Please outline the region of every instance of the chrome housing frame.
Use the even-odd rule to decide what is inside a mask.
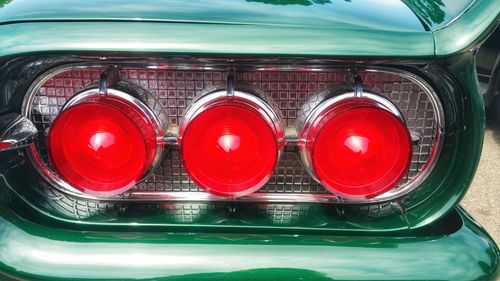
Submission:
[[[142,114],[148,118],[154,129],[157,143],[155,156],[151,165],[141,178],[136,184],[146,179],[152,173],[154,169],[159,163],[163,152],[164,144],[162,124],[153,111],[141,101],[130,94],[111,88],[106,88],[104,93],[102,90],[102,84],[97,87],[91,87],[76,94],[65,103],[61,110],[61,112],[86,100],[106,95],[117,99],[126,101],[132,105]],[[117,195],[123,193],[134,186],[127,186],[118,190],[107,192],[93,192],[76,188],[58,176],[56,172],[49,168],[42,160],[34,144],[30,144],[30,154],[35,163],[37,163],[36,167],[46,179],[54,185],[60,187],[71,194],[78,196],[82,196],[101,199]]]
[[[317,121],[322,119],[332,111],[338,109],[342,113],[344,107],[348,107],[347,110],[364,106],[368,106],[380,108],[391,113],[400,120],[406,127],[406,123],[403,115],[395,105],[387,99],[369,90],[363,89],[360,85],[356,85],[354,89],[344,85],[335,85],[311,97],[304,105],[301,111],[297,129],[300,133],[298,142],[299,152],[304,167],[309,174],[316,182],[321,183],[313,167],[311,156],[306,148],[308,141],[308,135],[311,129]],[[368,202],[372,200],[361,197],[349,197],[337,195],[347,200],[362,201]],[[409,130],[407,135],[411,136]],[[394,192],[392,190],[385,193]]]
[[[262,91],[244,83],[237,84],[230,78],[227,82],[227,86],[219,84],[208,88],[199,93],[191,102],[187,107],[180,124],[177,141],[182,152],[182,142],[184,134],[190,123],[194,119],[205,111],[221,105],[235,105],[253,109],[263,118],[272,130],[276,138],[277,154],[273,169],[274,171],[278,163],[285,145],[285,137],[283,121],[275,104]],[[258,191],[262,186],[266,184],[272,174],[270,174],[266,179],[261,181],[259,184],[230,198],[242,197]]]

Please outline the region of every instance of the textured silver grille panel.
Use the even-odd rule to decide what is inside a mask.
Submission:
[[[410,184],[426,169],[436,147],[439,125],[439,113],[436,109],[436,102],[428,91],[409,76],[385,71],[360,71],[363,83],[390,100],[398,107],[404,116],[410,131],[420,136],[420,142],[415,145],[410,170],[397,188],[401,188]],[[342,69],[323,71],[238,71],[237,80],[249,82],[267,93],[276,103],[282,114],[287,128],[294,130],[298,111],[311,95],[333,84],[340,84],[346,81],[347,72]],[[169,70],[138,68],[121,68],[120,73],[121,79],[137,84],[150,91],[169,114],[169,120],[172,125],[178,125],[186,107],[199,91],[211,85],[225,81],[226,71],[209,71]],[[66,101],[87,86],[98,81],[102,70],[98,68],[72,68],[51,77],[36,89],[32,102],[28,106],[28,115],[41,132],[46,132]],[[174,145],[170,149],[165,160],[151,176],[121,197],[127,199],[151,194],[168,196],[174,193],[185,192],[205,194],[189,178],[183,168],[178,148]],[[327,191],[310,177],[302,166],[296,145],[292,143],[287,145],[275,173],[269,182],[257,194],[302,194],[330,195]],[[42,164],[50,168],[46,150],[45,135],[39,135],[34,144],[35,152],[39,154]]]

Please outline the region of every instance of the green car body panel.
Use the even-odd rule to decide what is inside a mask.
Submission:
[[[473,46],[494,27],[494,22],[498,21],[499,7],[495,1],[408,1],[408,7],[399,1],[373,1],[373,3],[317,1],[284,1],[205,1],[190,3],[182,1],[151,1],[122,5],[117,9],[118,1],[102,1],[96,4],[92,1],[18,1],[5,1],[0,11],[1,55],[48,51],[94,51],[225,54],[300,56],[336,56],[421,57],[452,54]],[[128,45],[119,43],[124,34],[115,30],[127,30]],[[312,46],[303,42],[316,42]],[[423,26],[417,19],[422,18]],[[411,13],[410,6],[416,14]]]
[[[489,236],[457,205],[471,182],[480,156],[485,122],[482,98],[478,90],[474,65],[474,50],[498,24],[500,9],[497,1],[475,0],[449,0],[379,1],[301,0],[279,1],[265,0],[175,1],[157,0],[124,3],[112,0],[96,1],[0,0],[0,65],[5,73],[17,73],[16,59],[72,54],[141,55],[159,56],[180,55],[239,58],[280,59],[335,59],[348,63],[364,62],[385,66],[412,65],[401,69],[426,77],[427,82],[440,92],[445,111],[444,144],[434,170],[418,190],[406,198],[401,213],[378,220],[356,222],[334,221],[313,227],[307,223],[294,227],[281,227],[270,224],[242,225],[234,222],[185,225],[168,224],[155,217],[134,218],[117,222],[61,219],[45,209],[44,203],[31,200],[28,188],[17,189],[34,180],[34,173],[25,173],[27,163],[14,162],[15,152],[0,153],[0,277],[20,280],[74,280],[75,275],[84,280],[120,279],[211,280],[321,280],[398,279],[490,280],[499,274],[498,248]],[[19,110],[19,101],[0,92],[0,115]],[[222,221],[215,217],[211,221]]]
[[[488,280],[498,274],[498,250],[484,231],[462,209],[451,213],[447,220],[454,220],[456,224],[450,233],[437,227],[427,229],[421,233],[403,236],[361,236],[242,234],[181,234],[158,232],[143,232],[139,229],[133,232],[79,232],[53,229],[20,220],[3,213],[4,218],[0,219],[0,277],[18,280],[134,280],[140,278],[155,280],[420,280]]]

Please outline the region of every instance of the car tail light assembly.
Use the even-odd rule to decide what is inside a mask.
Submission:
[[[136,184],[150,171],[158,157],[162,152],[163,147],[161,126],[155,116],[141,101],[129,94],[118,90],[109,89],[104,93],[100,93],[97,88],[92,88],[76,95],[67,102],[48,132],[48,153],[54,169],[62,181],[82,192],[93,196],[106,197],[122,193]]]
[[[314,107],[309,107],[309,112],[305,113],[307,117],[300,131],[299,147],[302,159],[309,173],[328,190],[337,195],[344,198],[358,200],[369,199],[382,194],[394,188],[408,171],[412,155],[412,143],[410,134],[398,109],[389,101],[375,94],[347,92],[328,97]]]
[[[202,95],[192,103],[186,112],[181,124],[178,140],[186,170],[193,181],[208,192],[217,195],[228,197],[240,197],[254,192],[264,185],[273,174],[283,148],[284,140],[282,121],[273,106],[255,92],[237,90],[216,90]]]
[[[113,72],[114,82],[103,90],[103,70],[96,68],[61,69],[58,76],[35,83],[27,101],[25,116],[33,122],[40,133],[30,147],[30,156],[38,169],[59,190],[77,197],[109,200],[176,201],[210,200],[288,202],[348,202],[353,204],[384,202],[407,194],[419,186],[432,169],[441,141],[442,111],[436,95],[427,84],[416,77],[386,70],[360,71],[358,76],[341,69],[315,72],[306,69],[281,71],[277,69],[244,70],[240,72],[204,70],[188,71],[169,66],[174,69],[148,69],[123,67]]]

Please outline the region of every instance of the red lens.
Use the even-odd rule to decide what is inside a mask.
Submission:
[[[12,142],[8,141],[0,141],[0,151],[6,149],[10,148],[12,146]]]
[[[232,197],[238,197],[251,193],[265,184],[272,174],[277,160],[278,148],[275,134],[271,126],[258,111],[248,106],[228,102],[223,105],[219,105],[206,109],[190,121],[181,139],[182,156],[186,170],[194,182],[209,192],[218,195]]]
[[[87,193],[99,195],[112,195],[117,194],[131,187],[140,180],[151,165],[154,159],[157,147],[156,136],[154,128],[145,116],[130,103],[116,98],[108,97],[104,97],[78,103],[61,112],[54,122],[49,132],[48,139],[49,154],[53,165],[60,177],[74,187]]]
[[[406,173],[410,164],[412,151],[411,138],[407,129],[401,119],[390,112],[376,107],[360,107],[344,110],[338,113],[334,110],[327,114],[310,129],[306,148],[312,160],[312,167],[318,180],[328,189],[334,193],[347,198],[358,199],[368,199],[379,195],[395,187]]]

